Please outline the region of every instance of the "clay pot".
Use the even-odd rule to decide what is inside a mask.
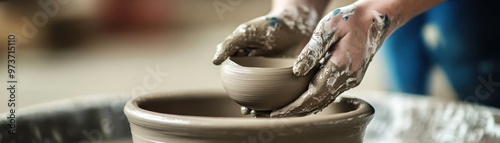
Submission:
[[[307,88],[313,72],[305,76],[298,77],[294,75],[292,70],[293,64],[296,59],[292,58],[275,58],[253,57],[232,57],[221,65],[221,77],[222,83],[230,98],[240,105],[256,110],[266,111],[280,108],[290,103],[299,97]]]
[[[239,106],[227,97],[226,93],[216,92],[190,92],[188,93],[154,94],[136,97],[130,100],[126,105],[124,111],[130,123],[134,143],[170,142],[175,143],[243,143],[256,142],[291,143],[302,143],[306,142],[323,143],[329,142],[350,143],[361,143],[363,138],[365,128],[372,118],[374,113],[373,107],[360,99],[352,98],[339,98],[339,101],[332,104],[319,114],[305,117],[281,118],[258,118],[246,117],[240,114]]]

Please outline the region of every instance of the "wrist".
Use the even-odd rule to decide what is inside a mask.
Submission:
[[[445,0],[421,0],[417,1],[411,0],[388,0],[384,1],[372,0],[360,0],[355,3],[366,6],[370,10],[374,10],[382,14],[387,14],[391,24],[389,28],[391,32],[402,26],[414,17],[436,5],[440,3]]]
[[[388,0],[384,1],[370,0],[360,0],[353,3],[356,5],[357,9],[362,9],[361,11],[366,14],[365,15],[367,20],[370,19],[370,20],[374,18],[372,11],[375,11],[383,15],[387,15],[390,24],[388,28],[388,32],[391,33],[398,28],[408,21],[407,15],[403,13],[405,10],[400,6],[399,5],[399,0]]]
[[[329,1],[327,0],[273,0],[272,5],[272,9],[269,13],[268,16],[284,17],[289,17],[294,19],[298,19],[304,17],[308,18],[308,20],[313,21],[316,23],[320,20],[327,5]]]
[[[292,4],[273,6],[273,9],[266,15],[265,16],[270,19],[275,18],[279,19],[285,23],[287,25],[292,27],[292,29],[300,30],[300,32],[306,35],[311,35],[316,26],[321,18],[321,13],[319,12],[320,10],[316,8],[311,6],[312,5],[302,4],[292,3]],[[273,5],[277,5],[274,3],[273,1]],[[323,8],[321,11],[324,10]]]

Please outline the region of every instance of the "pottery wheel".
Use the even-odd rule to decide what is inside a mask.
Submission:
[[[365,142],[375,143],[400,142],[457,142],[455,141],[500,143],[500,110],[482,106],[462,103],[441,101],[427,97],[410,96],[405,94],[381,92],[365,92],[357,93],[347,91],[344,95],[356,95],[372,104],[376,111],[375,116],[367,129],[365,137]],[[122,108],[131,96],[125,95],[98,95],[57,101],[26,108],[20,109],[17,116],[17,138],[5,132],[0,132],[0,143],[26,142],[42,142],[67,143],[87,141],[91,142],[114,143],[132,143],[129,125]],[[0,126],[6,126],[7,122],[6,118],[0,118]],[[3,112],[2,117],[7,117]]]

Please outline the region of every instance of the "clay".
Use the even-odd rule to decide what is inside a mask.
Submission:
[[[254,57],[232,57],[222,65],[221,72],[221,77],[222,83],[228,94],[235,102],[243,106],[254,110],[263,111],[278,109],[290,103],[299,97],[307,88],[313,73],[303,76],[298,77],[293,74],[292,67],[295,60],[294,58],[276,58]]]
[[[290,104],[278,110],[271,113],[270,116],[274,118],[296,116],[304,116],[317,113],[323,110],[327,106],[331,103],[342,93],[353,87],[357,86],[360,82],[350,81],[349,74],[345,72],[340,72],[345,70],[347,67],[337,67],[333,68],[326,68],[326,70],[322,70],[314,77],[313,81],[315,81],[313,85],[310,85],[308,92],[315,92],[313,93],[306,93],[307,96],[301,96],[305,98],[299,98]],[[332,65],[334,66],[332,62],[328,61],[327,65]],[[355,71],[354,75],[358,74]]]
[[[202,92],[152,94],[136,97],[128,102],[125,107],[124,111],[130,123],[134,143],[168,142],[183,143],[195,143],[199,142],[208,143],[239,143],[262,142],[285,143],[296,143],[313,142],[317,143],[330,142],[353,143],[361,143],[363,138],[364,132],[367,125],[372,119],[374,112],[373,107],[360,99],[352,98],[341,98],[319,114],[300,118],[266,118],[260,119],[248,117],[241,115],[237,104],[227,97],[226,93],[218,92],[206,91]]]
[[[235,29],[232,34],[228,35],[225,40],[218,44],[213,61],[214,65],[219,65],[229,57],[232,56],[253,56],[296,57],[303,47],[304,42],[306,42],[311,35],[317,23],[318,17],[317,13],[312,12],[310,8],[304,6],[296,9],[288,9],[273,13],[273,12],[268,15],[259,17],[242,24]]]
[[[373,57],[379,48],[388,32],[388,28],[390,25],[390,21],[387,15],[383,15],[376,11],[372,11],[373,20],[369,27],[367,32],[366,43],[361,48],[353,47],[338,47],[329,49],[340,40],[343,36],[338,32],[336,27],[330,28],[326,28],[328,21],[340,22],[349,20],[349,17],[354,16],[357,6],[353,4],[342,8],[334,10],[321,20],[311,39],[303,51],[298,57],[293,69],[294,73],[299,76],[310,73],[310,69],[319,64],[323,64],[322,68],[313,79],[307,92],[303,94],[300,98],[279,110],[273,111],[269,116],[274,117],[303,116],[319,112],[330,103],[339,95],[343,92],[355,87],[360,84],[367,69]],[[323,63],[320,62],[322,59]]]

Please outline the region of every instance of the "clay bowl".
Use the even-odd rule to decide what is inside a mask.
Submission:
[[[310,80],[313,74],[309,74],[305,76],[298,77],[293,74],[292,67],[296,59],[292,58],[275,58],[253,57],[232,57],[221,65],[221,81],[230,98],[232,98],[236,103],[254,110],[266,111],[280,108],[290,103],[299,97],[307,88]]]
[[[226,94],[221,92],[189,92],[187,93],[153,94],[136,97],[130,100],[125,106],[124,111],[130,123],[131,131],[134,143],[170,142],[175,143],[238,143],[261,142],[286,143],[301,143],[308,142],[321,143],[326,142],[353,143],[361,143],[363,138],[365,128],[372,118],[374,113],[373,107],[360,99],[352,98],[340,98],[339,102],[334,103],[319,114],[305,117],[281,118],[258,118],[246,117],[240,114],[240,109],[238,105],[228,98]]]

